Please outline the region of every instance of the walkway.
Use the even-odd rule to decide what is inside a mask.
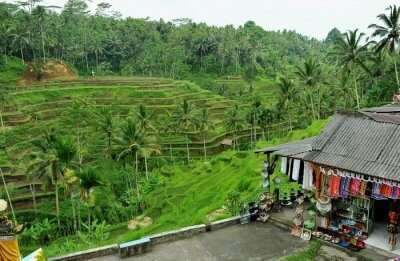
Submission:
[[[197,261],[222,261],[227,260],[231,261],[240,260],[249,260],[254,261],[263,260],[276,260],[280,257],[291,254],[297,249],[305,247],[308,243],[292,236],[286,230],[282,230],[272,224],[252,223],[247,225],[239,225],[226,228],[208,233],[204,233],[191,238],[154,246],[152,251],[144,255],[123,259],[129,261],[154,261],[158,260],[169,261],[192,260]],[[120,260],[118,256],[109,256],[101,258],[92,259],[98,261],[115,261]]]

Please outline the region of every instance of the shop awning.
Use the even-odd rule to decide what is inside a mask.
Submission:
[[[344,113],[336,114],[320,135],[313,138],[291,143],[267,148],[259,150],[256,152],[272,153],[276,155],[301,159],[318,164],[357,173],[394,181],[400,181],[400,120],[397,115],[376,114],[372,113],[361,112],[359,113]]]

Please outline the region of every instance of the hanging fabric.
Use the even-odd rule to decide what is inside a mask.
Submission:
[[[383,196],[387,198],[390,198],[392,194],[392,187],[386,184],[381,184],[380,193]]]
[[[313,164],[312,167],[313,171],[315,174],[315,181],[316,193],[316,197],[319,198],[321,193],[322,181],[322,175],[319,167]]]
[[[381,200],[385,199],[381,194],[381,184],[374,182],[373,185],[371,196],[373,198],[377,200]]]
[[[361,196],[365,196],[367,186],[367,182],[363,180],[362,182],[361,180],[359,195]]]
[[[300,160],[296,159],[293,160],[293,165],[292,176],[291,176],[294,181],[298,181],[299,180],[300,166]]]
[[[341,178],[340,176],[332,175],[329,178],[329,194],[332,198],[336,198],[339,197],[340,191],[340,184]]]
[[[313,186],[313,170],[311,164],[308,162],[304,162],[304,175],[303,179],[302,188],[305,190],[311,190]]]
[[[351,195],[357,196],[359,193],[361,184],[361,180],[354,178],[352,178],[350,182],[350,189],[349,191]]]
[[[287,158],[285,157],[281,157],[281,173],[286,174],[287,174]]]
[[[291,180],[292,178],[293,164],[293,160],[292,158],[288,158],[288,166],[287,175],[288,175]]]
[[[340,197],[345,198],[347,198],[349,193],[348,194],[349,190],[349,187],[351,178],[346,176],[342,178],[341,177],[340,190]]]

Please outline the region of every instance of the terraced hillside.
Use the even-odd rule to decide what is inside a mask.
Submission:
[[[30,186],[35,186],[37,199],[46,198],[54,193],[43,190],[40,182],[28,182],[25,163],[28,159],[33,147],[32,142],[36,139],[46,130],[52,128],[62,129],[65,133],[75,132],[80,123],[76,118],[74,107],[78,101],[84,102],[94,108],[108,106],[112,107],[116,117],[123,119],[129,115],[138,105],[144,105],[158,116],[156,127],[159,131],[155,134],[159,137],[163,153],[158,157],[183,157],[186,152],[186,135],[172,130],[167,130],[168,116],[172,114],[184,99],[191,103],[197,111],[205,107],[209,108],[210,118],[215,128],[208,134],[206,146],[209,154],[214,154],[226,149],[220,142],[226,138],[231,138],[232,134],[225,130],[224,119],[226,111],[235,104],[238,100],[205,90],[190,82],[156,78],[121,78],[110,80],[84,80],[65,82],[54,82],[25,86],[17,86],[10,94],[10,98],[3,114],[4,123],[6,127],[5,138],[6,153],[2,152],[0,156],[0,165],[5,175],[7,182],[12,189],[14,203],[18,207],[29,207],[29,202],[31,198]],[[190,140],[189,147],[191,155],[195,157],[203,154],[203,142],[202,137],[198,132],[194,131],[188,134]],[[238,135],[243,142],[250,134],[249,129],[245,127]],[[91,148],[95,147],[99,152],[105,144],[88,144]],[[238,104],[245,107],[250,104],[250,100],[244,99]],[[267,96],[273,101],[273,91]],[[229,84],[234,85],[234,81],[230,80]],[[270,126],[272,131],[275,126]],[[88,130],[82,129],[82,133]]]
[[[235,76],[229,76],[215,80],[215,87],[217,91],[224,96],[234,100],[240,100],[244,107],[248,107],[251,102],[255,96],[261,100],[264,104],[272,106],[276,101],[277,93],[278,89],[275,83],[268,79],[261,79],[253,83],[251,88],[249,83],[245,82],[241,77]]]

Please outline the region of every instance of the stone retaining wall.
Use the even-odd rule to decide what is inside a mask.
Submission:
[[[93,249],[91,249],[74,253],[58,257],[50,258],[49,257],[49,261],[72,261],[85,260],[93,258],[111,255],[118,253],[119,248],[118,244],[113,244],[115,245],[110,245]]]
[[[216,230],[221,229],[228,226],[235,225],[240,223],[240,216],[230,218],[218,221],[216,221],[206,225],[204,224],[187,227],[173,231],[165,232],[153,235],[148,237],[151,245],[155,245],[191,237],[198,234]],[[116,244],[88,250],[74,253],[67,255],[58,257],[50,258],[49,261],[71,261],[86,260],[92,258],[111,255],[115,255],[119,253],[123,253],[124,257],[126,257],[125,251],[121,252],[121,248],[125,248],[125,246],[129,245],[129,241],[125,243],[120,245]],[[140,255],[141,251],[128,251],[134,253],[139,253]],[[132,241],[132,246],[135,246],[134,241]]]

